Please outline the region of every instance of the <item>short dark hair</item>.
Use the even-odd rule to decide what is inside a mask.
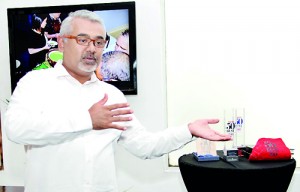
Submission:
[[[32,20],[32,29],[40,29],[41,27],[42,19],[34,14]]]
[[[129,29],[125,29],[121,34],[123,36],[128,36],[129,34]]]

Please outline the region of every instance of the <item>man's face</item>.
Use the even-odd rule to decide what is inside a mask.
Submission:
[[[117,39],[116,45],[115,46],[115,50],[117,51],[121,51],[127,53],[129,56],[129,41],[128,36],[126,36],[120,35]]]
[[[64,56],[63,59],[63,64],[69,73],[75,78],[90,77],[95,70],[99,64],[101,60],[101,56],[104,48],[99,48],[95,47],[92,41],[90,42],[88,46],[80,45],[77,43],[75,39],[68,39],[65,42],[62,37],[59,40],[60,45],[59,46],[60,51],[62,51]],[[77,18],[73,20],[73,30],[70,35],[74,36],[83,35],[88,35],[91,39],[95,39],[101,37],[105,38],[105,31],[102,25],[98,23],[92,22],[81,18]]]

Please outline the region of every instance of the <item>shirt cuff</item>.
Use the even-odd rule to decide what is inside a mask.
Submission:
[[[181,139],[178,139],[184,141],[187,143],[192,141],[196,139],[198,137],[194,137],[191,133],[187,125],[183,125],[179,127],[178,127],[177,131],[178,129],[177,137]]]

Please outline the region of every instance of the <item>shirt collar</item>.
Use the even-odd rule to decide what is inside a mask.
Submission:
[[[54,67],[57,75],[57,77],[69,77],[74,79],[68,72],[62,64],[62,61],[64,60],[61,60],[57,61],[57,62]],[[100,80],[96,77],[95,73],[93,73],[90,80],[85,83],[85,84],[90,83],[97,82],[95,81]]]

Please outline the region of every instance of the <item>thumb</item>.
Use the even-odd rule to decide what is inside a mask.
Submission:
[[[219,119],[209,119],[207,120],[208,124],[217,124],[219,121]]]
[[[107,103],[108,97],[107,92],[106,94],[105,92],[104,96],[99,102],[100,105],[105,105],[106,101]]]

